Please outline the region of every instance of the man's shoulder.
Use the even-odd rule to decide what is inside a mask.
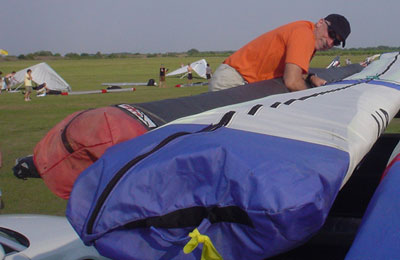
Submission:
[[[302,30],[300,29],[307,30],[313,30],[315,24],[310,21],[300,20],[301,21],[297,21],[289,23],[281,27],[282,29],[287,30]]]
[[[315,26],[312,22],[306,21],[297,21],[292,23],[291,23],[286,26],[281,28],[280,32],[278,33],[282,38],[288,40],[286,41],[290,41],[290,39],[292,39],[301,40],[299,39],[307,40],[311,39],[314,31],[314,26]]]

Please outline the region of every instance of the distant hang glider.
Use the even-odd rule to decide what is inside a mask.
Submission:
[[[186,84],[178,84],[174,86],[178,88],[184,87],[199,86],[203,86],[208,85],[208,82],[196,82],[198,83]]]
[[[124,87],[129,86],[146,86],[147,84],[148,83],[144,82],[139,83],[141,82],[136,83],[132,82],[133,83],[126,82],[123,82],[119,83],[103,83],[100,85],[105,86],[111,87],[114,86]]]
[[[75,91],[67,92],[63,92],[60,94],[66,96],[73,95],[92,94],[101,94],[110,93],[125,92],[134,91],[137,89],[135,88],[125,88],[123,89],[103,89],[99,90],[81,91]]]
[[[206,69],[207,63],[205,59],[201,59],[190,64],[192,68],[200,77],[205,78],[206,78]],[[182,67],[167,74],[165,75],[168,76],[173,76],[183,74],[184,77],[187,73],[187,71],[188,65]]]
[[[380,57],[381,54],[375,54],[375,55],[367,57],[365,61],[361,63],[361,65],[366,66],[370,64],[371,62]]]
[[[154,83],[154,79],[149,79],[148,82],[124,82],[108,83],[104,83],[100,84],[103,86],[112,87],[119,87],[136,86],[155,86],[157,85],[155,81]]]
[[[340,56],[336,56],[326,68],[328,69],[334,67],[339,67],[340,65]]]
[[[6,56],[8,55],[8,52],[6,50],[2,49],[0,49],[0,54]]]
[[[39,84],[46,83],[48,89],[56,91],[67,92],[71,91],[71,88],[69,84],[54,70],[46,63],[42,62],[16,72],[15,78],[21,85],[15,89],[17,90],[23,84],[25,75],[28,69],[32,70],[33,81]]]

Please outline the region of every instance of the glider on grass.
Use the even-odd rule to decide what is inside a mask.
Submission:
[[[33,81],[40,85],[41,84],[46,83],[47,87],[50,91],[50,94],[60,94],[63,92],[67,92],[71,91],[71,87],[59,74],[46,63],[43,62],[38,64],[28,67],[17,72],[14,77],[19,82],[13,91],[17,92],[19,88],[23,86],[24,78],[26,73],[28,69],[32,70]]]
[[[155,79],[148,79],[150,80],[146,83],[147,82],[124,82],[108,83],[104,83],[100,84],[103,86],[107,86],[107,89],[115,89],[124,87],[137,86],[155,86],[158,84],[153,80]]]
[[[93,244],[103,256],[112,258],[191,259],[214,256],[232,259],[263,259],[289,250],[304,243],[322,227],[339,191],[348,181],[354,171],[376,142],[400,108],[400,70],[399,53],[388,53],[362,71],[341,81],[322,87],[270,96],[238,104],[223,107],[175,120],[146,134],[110,147],[102,157],[84,171],[75,182],[68,204],[66,216],[87,246]]]
[[[61,198],[68,199],[74,182],[80,173],[95,161],[111,146],[138,136],[174,120],[182,117],[200,113],[218,107],[239,103],[264,97],[270,95],[288,92],[281,79],[273,79],[216,92],[209,92],[194,96],[135,104],[124,104],[76,112],[70,115],[50,130],[34,149],[33,156],[18,159],[18,163],[14,168],[14,174],[20,178],[26,178],[34,176],[42,178],[51,191]],[[344,67],[328,69],[310,69],[329,82],[334,82],[360,71],[363,67],[358,64]],[[87,125],[94,125],[96,128],[88,128]]]

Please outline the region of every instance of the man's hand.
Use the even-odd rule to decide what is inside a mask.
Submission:
[[[327,82],[327,81],[323,79],[318,77],[317,75],[314,75],[310,77],[310,80],[313,86],[317,87],[325,85]]]

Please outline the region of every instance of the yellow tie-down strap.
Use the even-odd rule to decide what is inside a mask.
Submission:
[[[190,253],[197,247],[199,243],[202,243],[203,245],[201,260],[221,260],[223,259],[221,255],[219,254],[208,236],[200,234],[200,233],[196,227],[189,235],[191,239],[185,246],[183,250],[185,254],[189,254]]]

